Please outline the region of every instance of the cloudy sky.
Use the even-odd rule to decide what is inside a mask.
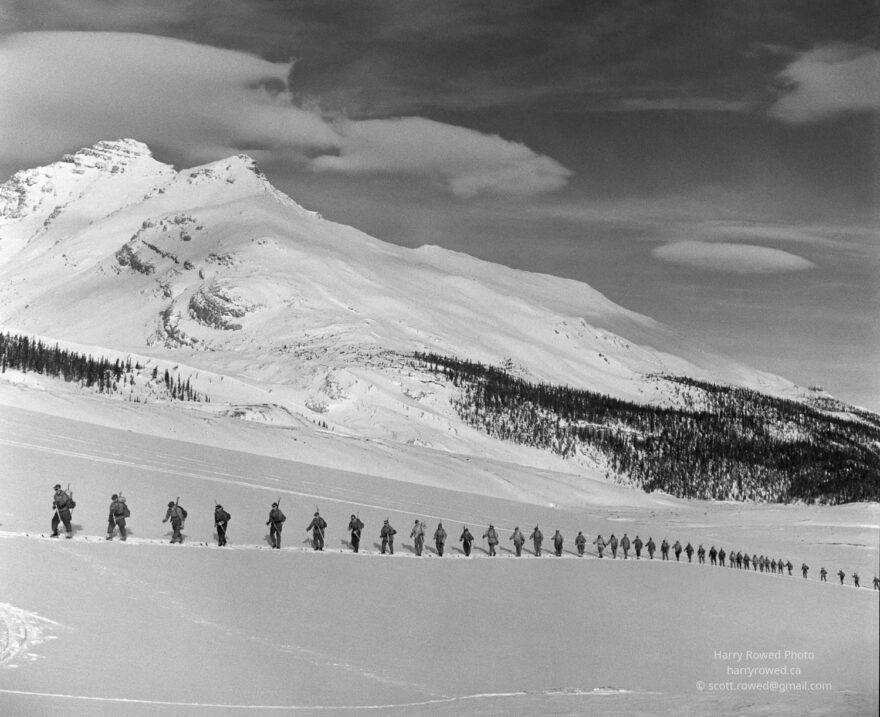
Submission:
[[[875,0],[714,0],[430,1],[394,0],[0,0],[0,182],[19,169],[46,163],[97,140],[131,136],[149,143],[157,158],[182,168],[242,151],[254,155],[275,185],[309,208],[401,245],[437,244],[511,266],[583,280],[628,308],[648,314],[712,348],[807,385],[822,385],[843,399],[880,411],[878,261],[880,58]]]

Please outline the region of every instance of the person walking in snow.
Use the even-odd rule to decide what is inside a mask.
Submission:
[[[166,515],[162,522],[165,523],[170,520],[172,529],[172,537],[170,542],[182,544],[183,537],[181,531],[184,527],[187,515],[187,511],[175,501],[169,501]]]
[[[706,552],[704,547],[701,543],[697,550],[698,564],[705,564],[705,558]]]
[[[620,542],[620,546],[623,552],[624,559],[628,559],[628,553],[630,546],[630,540],[627,534],[625,533]]]
[[[315,551],[323,551],[324,543],[325,530],[327,526],[326,522],[316,509],[312,520],[306,528],[306,532],[312,531],[312,535],[313,547]]]
[[[227,545],[226,535],[228,523],[231,519],[231,515],[220,504],[216,504],[215,507],[214,519],[217,532],[218,544],[221,547]]]
[[[618,540],[613,532],[609,539],[608,544],[612,552],[612,558],[616,560],[618,544]]]
[[[873,580],[873,589],[876,590],[880,590],[880,579],[876,575]]]
[[[126,518],[130,514],[125,501],[117,494],[112,494],[108,517],[107,540],[112,540],[115,529],[118,528],[121,541],[125,541],[127,536],[126,531]]]
[[[483,538],[487,540],[489,548],[489,556],[495,556],[496,552],[495,548],[499,541],[496,529],[491,523],[487,530],[483,535]]]
[[[435,546],[439,557],[443,556],[445,544],[447,537],[447,533],[440,521],[434,535]]]
[[[785,564],[789,576],[792,576],[792,570],[794,566],[789,559]]]
[[[803,563],[801,568],[804,580],[805,579],[807,578],[807,574],[809,570],[809,565],[808,567],[806,563]]]
[[[422,554],[424,543],[424,526],[417,518],[411,531],[411,537],[414,541],[414,547],[416,556],[421,556]]]
[[[661,560],[668,560],[669,545],[668,541],[664,538],[661,543]]]
[[[270,511],[266,525],[270,527],[270,539],[273,549],[280,549],[281,545],[281,536],[283,525],[287,518],[280,509],[278,502],[274,502]]]
[[[364,526],[364,524],[357,515],[353,514],[350,517],[350,521],[348,527],[351,537],[350,542],[353,552],[358,553],[359,549],[360,540]]]
[[[471,548],[474,538],[466,526],[464,526],[462,533],[459,539],[462,544],[463,550],[466,557],[469,557],[471,553]]]
[[[713,544],[710,548],[709,552],[710,564],[713,565],[717,565],[717,550]]]
[[[603,552],[606,546],[606,542],[602,536],[598,533],[596,540],[593,541],[593,544],[596,545],[599,558],[603,558]]]
[[[633,545],[637,561],[640,560],[640,557],[643,545],[643,542],[638,535],[637,535],[633,542]]]
[[[649,535],[649,540],[646,545],[649,555],[649,559],[653,560],[656,549],[656,545],[651,537]]]
[[[396,530],[390,525],[389,519],[386,519],[380,531],[381,547],[381,553],[385,554],[387,548],[389,554],[393,555],[393,549],[394,535],[396,534]]]
[[[718,553],[719,565],[722,567],[726,566],[725,565],[726,552],[725,551],[722,546],[722,548],[720,548]]]
[[[690,563],[692,562],[692,556],[694,552],[694,548],[689,541],[685,547],[685,552],[687,556],[689,564]]]
[[[578,555],[583,557],[586,543],[586,538],[580,530],[575,539],[575,545],[578,551]]]
[[[743,554],[741,551],[737,551],[736,558],[736,560],[737,568],[742,569],[743,565]],[[780,569],[781,567],[781,561],[780,563]]]
[[[557,557],[562,557],[563,544],[564,542],[563,537],[558,528],[555,532],[553,539],[555,552]]]
[[[844,585],[845,576],[845,572],[841,569],[838,573],[838,576],[840,580],[840,585]]]
[[[820,581],[823,582],[827,582],[826,575],[827,577],[827,572],[823,565],[820,569]]]
[[[543,535],[537,524],[534,530],[530,537],[534,544],[535,557],[541,557],[541,548],[543,539]]]
[[[752,554],[752,570],[756,572],[758,571],[758,566],[759,560],[756,554]]]
[[[860,580],[859,576],[857,572],[854,572],[852,576],[854,583],[855,588],[860,588]]]
[[[71,495],[63,490],[60,484],[55,484],[54,489],[53,503],[52,505],[54,513],[51,523],[51,537],[58,537],[59,533],[58,528],[60,522],[64,526],[67,538],[72,538],[73,534],[71,523],[72,516],[71,511],[76,505]]]
[[[744,555],[743,560],[744,564],[744,568],[747,572],[750,568],[750,558],[747,552]]]
[[[517,557],[520,557],[522,552],[522,548],[526,540],[524,535],[517,525],[513,533],[509,539],[513,541],[515,549],[515,553]]]
[[[673,546],[673,548],[677,562],[680,561],[680,555],[682,551],[682,547],[679,541],[677,539]]]

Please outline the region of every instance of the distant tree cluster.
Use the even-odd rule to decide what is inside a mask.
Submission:
[[[525,381],[497,368],[465,360],[418,352],[414,357],[419,366],[442,375],[461,391],[452,403],[462,420],[494,437],[552,451],[566,458],[588,452],[602,454],[613,478],[642,487],[647,492],[661,490],[678,497],[767,502],[839,503],[880,500],[880,417],[860,413],[857,421],[833,415],[798,402],[769,396],[751,390],[722,386],[680,377],[662,377],[701,393],[700,407],[670,408],[638,404],[580,389]]]
[[[131,359],[111,361],[105,357],[97,358],[60,348],[58,344],[50,346],[32,338],[7,333],[0,335],[0,372],[4,373],[9,369],[36,373],[54,377],[105,393],[118,393],[126,384],[134,386],[135,376],[144,369],[139,363],[132,364]],[[189,378],[184,382],[179,375],[174,379],[166,368],[161,380],[157,370],[154,366],[151,377],[154,383],[163,382],[166,395],[175,400],[200,402],[208,400],[206,396],[193,389]]]

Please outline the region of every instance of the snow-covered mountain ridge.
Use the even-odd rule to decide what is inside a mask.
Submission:
[[[404,249],[319,217],[274,188],[249,157],[241,155],[180,172],[155,160],[146,146],[132,139],[98,143],[49,166],[19,172],[0,188],[0,325],[14,331],[183,364],[211,376],[228,376],[237,388],[227,397],[220,382],[195,387],[218,401],[278,405],[287,412],[325,422],[338,430],[465,452],[486,450],[487,441],[462,424],[449,405],[450,390],[405,361],[414,350],[453,355],[501,366],[528,380],[564,384],[639,402],[679,405],[683,389],[657,377],[666,374],[740,386],[795,399],[807,394],[786,380],[699,351],[653,320],[621,308],[584,283],[511,269],[436,247]]]

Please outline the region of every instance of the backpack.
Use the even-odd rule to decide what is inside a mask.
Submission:
[[[130,517],[130,511],[126,503],[123,503],[123,517],[126,518]]]

